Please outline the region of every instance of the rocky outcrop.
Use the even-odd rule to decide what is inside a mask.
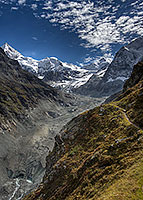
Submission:
[[[13,117],[18,120],[20,120],[20,115],[23,114],[23,110],[32,108],[37,104],[40,99],[48,99],[54,102],[56,102],[60,104],[65,104],[64,99],[64,94],[51,87],[39,79],[35,76],[23,70],[22,69],[17,61],[9,59],[5,54],[3,50],[0,47],[0,94],[1,92],[0,101],[0,106],[1,124],[0,128],[3,129],[5,125],[2,125],[2,121],[10,119]]]
[[[115,57],[109,66],[107,71],[106,72],[104,76],[104,81],[113,81],[117,79],[123,80],[124,82],[124,79],[128,79],[130,76],[133,69],[133,66],[143,59],[143,37],[139,37],[127,45],[123,47],[119,50],[115,56]]]
[[[131,74],[130,78],[125,82],[123,89],[125,91],[130,88],[137,84],[138,82],[139,84],[139,81],[143,80],[143,62],[140,62],[134,66],[133,71]]]
[[[83,66],[83,68],[88,70],[94,74],[95,72],[95,74],[99,74],[101,78],[101,76],[103,76],[108,67],[108,66],[110,63],[111,62],[107,59],[103,57],[99,58],[101,59],[96,60],[96,62],[94,61],[93,63],[86,65]]]

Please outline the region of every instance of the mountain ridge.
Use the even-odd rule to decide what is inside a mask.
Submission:
[[[81,85],[86,83],[88,79],[92,76],[92,73],[89,73],[89,71],[85,69],[83,69],[75,65],[66,63],[59,60],[55,57],[48,57],[39,61],[34,59],[30,57],[25,57],[7,43],[5,43],[2,47],[7,55],[8,56],[13,59],[16,59],[22,67],[25,70],[35,74],[38,77],[49,83],[52,86],[65,89],[70,91],[73,88],[79,87]],[[51,80],[51,73],[54,77],[55,75],[55,80]],[[58,76],[56,75],[58,72]]]
[[[22,69],[18,62],[7,57],[2,48],[0,48],[0,137],[1,135],[0,147],[0,199],[3,200],[9,199],[14,189],[14,185],[15,181],[18,177],[23,177],[21,185],[23,186],[23,190],[27,190],[26,179],[29,179],[29,181],[37,182],[43,174],[44,170],[45,161],[43,153],[46,155],[54,142],[54,140],[50,129],[52,125],[50,120],[57,117],[72,103],[72,97],[59,91],[56,89],[51,87],[31,73],[28,72]],[[39,178],[36,177],[37,169],[38,170]],[[47,124],[46,119],[48,122],[48,127],[44,124]],[[46,149],[46,153],[44,152]],[[43,155],[42,157],[39,155]]]
[[[87,93],[88,95],[97,97],[102,96],[109,96],[122,90],[124,82],[129,78],[133,69],[133,66],[143,59],[143,36],[138,38],[137,38],[130,43],[124,46],[117,52],[112,61],[109,65],[102,78],[100,80],[99,78],[96,74],[91,77],[84,85],[76,89],[75,92],[85,95]]]
[[[56,88],[61,89],[65,91],[70,92],[75,91],[77,87],[78,88],[85,84],[94,74],[99,77],[103,77],[104,74],[109,64],[109,61],[104,58],[98,59],[97,62],[86,65],[82,67],[77,66],[70,63],[63,62],[54,57],[48,57],[39,61],[34,59],[30,57],[25,57],[7,43],[5,43],[2,47],[7,55],[8,56],[13,59],[16,59],[22,67],[25,70],[35,74],[37,77],[43,80],[52,86]]]

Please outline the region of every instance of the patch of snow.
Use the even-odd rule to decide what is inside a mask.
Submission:
[[[96,73],[98,77],[103,77],[105,73],[107,70],[107,68],[103,70],[101,70]]]
[[[124,48],[124,49],[128,51],[129,51],[129,47],[128,49],[125,45]]]
[[[27,181],[26,179],[27,183],[32,184],[34,183],[30,180],[28,178]]]
[[[118,77],[114,79],[110,78],[109,78],[107,82],[111,82],[119,80],[123,81],[123,82],[129,78],[126,77]]]
[[[85,84],[91,77],[93,74],[88,74],[90,75],[84,76],[83,77],[79,79],[77,78],[72,84],[71,82],[71,86],[73,86],[75,88],[81,87],[80,86]]]
[[[38,76],[39,79],[43,79],[45,77],[43,76]]]

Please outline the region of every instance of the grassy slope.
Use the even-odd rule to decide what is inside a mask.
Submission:
[[[36,199],[45,200],[74,200],[80,199],[83,200],[93,199],[102,200],[138,200],[143,199],[143,129],[143,80],[128,90],[119,97],[117,101],[101,106],[87,112],[83,113],[69,123],[67,125],[62,131],[62,138],[64,142],[64,147],[59,141],[54,150],[47,159],[47,173],[43,182],[38,189],[23,199],[28,200],[32,200]],[[48,169],[51,159],[55,159],[53,166]]]

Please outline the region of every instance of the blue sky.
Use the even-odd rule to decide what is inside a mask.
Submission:
[[[88,0],[41,0],[0,0],[0,45],[7,42],[19,51],[26,56],[30,56],[37,59],[53,56],[63,61],[75,63],[86,63],[91,62],[103,56],[110,59],[121,46],[129,42],[136,37],[143,35],[143,4],[142,0],[102,0],[98,1]]]

